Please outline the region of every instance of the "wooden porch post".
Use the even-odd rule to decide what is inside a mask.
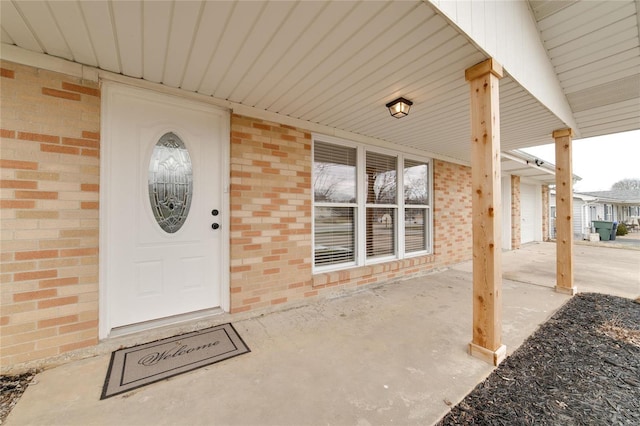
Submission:
[[[469,346],[469,351],[471,355],[497,366],[506,357],[506,346],[501,343],[502,304],[501,243],[501,198],[499,87],[499,79],[503,77],[502,66],[491,58],[466,70],[465,77],[470,84],[471,102],[472,188],[473,268],[473,339]]]
[[[573,295],[578,291],[574,285],[573,260],[573,230],[572,226],[573,210],[572,140],[572,129],[561,129],[553,132],[556,149],[556,234],[557,268],[557,284],[555,288],[557,292]]]

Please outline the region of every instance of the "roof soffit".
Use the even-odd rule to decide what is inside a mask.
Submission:
[[[580,0],[559,1],[555,0],[529,1],[541,38],[564,92],[571,106],[582,138],[640,129],[640,0],[626,0],[599,2]]]
[[[432,3],[419,1],[361,2],[172,2],[71,2],[14,0],[0,2],[3,43],[107,71],[218,99],[222,102],[334,129],[336,134],[357,135],[438,154],[465,162],[469,161],[469,88],[463,77],[465,69],[487,58],[487,54],[450,22]],[[551,131],[566,125],[513,77],[508,73],[500,82],[502,149],[507,150],[549,143]],[[400,95],[414,101],[410,116],[399,120],[391,118],[383,105]]]

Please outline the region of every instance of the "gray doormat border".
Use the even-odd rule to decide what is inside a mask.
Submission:
[[[101,400],[117,395],[206,366],[243,354],[252,352],[230,322],[212,327],[162,339],[126,348],[122,348],[112,352],[110,361],[102,391]],[[156,365],[163,355],[167,354],[164,359],[182,357],[181,361],[185,361],[185,365],[171,363],[166,370],[153,373],[146,377],[137,377],[128,381],[125,376],[128,361],[136,362],[127,355],[148,349],[152,351],[163,346],[172,345],[179,350],[168,353],[166,351],[160,354],[159,349],[155,352],[138,359],[138,364],[147,365]],[[212,353],[212,348],[216,349],[217,343],[202,345],[194,351],[205,357],[196,361],[190,356],[182,356],[182,354],[189,355],[191,351],[187,349],[183,350],[186,346],[182,344],[182,340],[199,337],[212,332],[223,332],[228,341],[220,345],[220,353]],[[230,344],[232,350],[227,350]],[[205,350],[198,351],[201,348]]]

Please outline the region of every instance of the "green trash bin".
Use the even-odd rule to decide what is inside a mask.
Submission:
[[[611,234],[613,227],[613,222],[605,221],[592,221],[592,226],[595,227],[596,231],[600,236],[600,241],[610,241]]]

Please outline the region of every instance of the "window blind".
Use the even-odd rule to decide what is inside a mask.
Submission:
[[[397,204],[397,158],[392,156],[382,154],[368,151],[366,155],[366,160],[367,204]]]
[[[314,199],[316,202],[333,203],[355,203],[357,192],[356,184],[357,180],[356,172],[357,154],[357,149],[319,142],[314,145]]]
[[[314,212],[314,250],[315,254],[314,258],[316,266],[320,266],[344,263],[355,261],[355,208],[345,207],[315,207]]]

